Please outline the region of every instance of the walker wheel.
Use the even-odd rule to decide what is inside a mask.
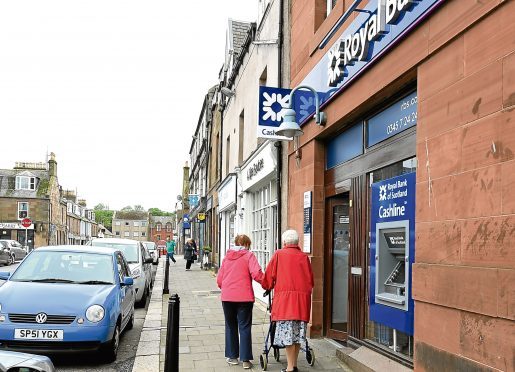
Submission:
[[[310,347],[308,347],[306,351],[306,360],[310,366],[313,366],[315,363],[315,355],[314,350]]]
[[[275,347],[273,347],[273,352],[274,358],[278,363],[280,360],[280,352],[279,348]]]
[[[266,371],[267,369],[267,356],[264,352],[263,354],[261,354],[259,359],[260,363],[260,368],[261,366],[262,371]]]

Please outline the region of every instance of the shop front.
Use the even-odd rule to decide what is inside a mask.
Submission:
[[[236,196],[237,190],[237,178],[236,174],[229,174],[226,178],[220,185],[218,189],[218,200],[219,204],[218,208],[220,228],[219,229],[220,238],[219,255],[219,259],[218,266],[220,266],[227,251],[234,244],[236,217],[236,204],[237,200]]]
[[[245,230],[248,234],[252,242],[251,248],[263,270],[265,270],[266,266],[277,248],[277,209],[276,154],[271,142],[267,141],[262,144],[260,148],[248,159],[241,169],[240,177],[243,194],[242,197],[242,206],[245,217]],[[258,299],[262,299],[263,289],[254,281],[254,290]]]
[[[15,222],[0,222],[0,239],[11,240],[15,240],[19,242],[22,246],[28,246],[29,250],[30,251],[34,249],[35,239],[35,233],[34,224],[31,224],[28,228],[22,227],[21,223]]]

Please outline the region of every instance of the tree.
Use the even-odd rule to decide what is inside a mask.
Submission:
[[[134,210],[132,206],[128,205],[130,206],[127,206],[121,209],[121,211],[125,212],[132,211]]]
[[[105,226],[108,230],[112,231],[112,220],[114,213],[114,211],[106,210],[95,210],[95,218],[96,222],[101,224]]]
[[[176,214],[173,212],[169,212],[163,211],[158,208],[150,208],[148,211],[150,215],[155,216],[173,216]]]
[[[107,206],[102,203],[100,203],[98,204],[94,207],[95,212],[96,211],[101,211],[109,209],[107,207]]]
[[[135,205],[133,209],[136,211],[145,211],[144,207],[140,205]]]

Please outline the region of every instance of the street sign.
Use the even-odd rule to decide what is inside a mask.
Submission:
[[[30,227],[32,224],[32,223],[31,219],[27,218],[24,218],[21,222],[22,226],[26,228]]]

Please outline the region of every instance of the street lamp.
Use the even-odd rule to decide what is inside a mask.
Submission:
[[[304,133],[296,121],[296,112],[292,108],[294,97],[295,92],[300,89],[305,89],[310,91],[314,94],[315,98],[315,113],[314,118],[317,125],[324,125],[326,121],[326,117],[325,113],[319,110],[320,104],[318,94],[312,87],[306,86],[299,86],[293,89],[290,94],[290,100],[289,107],[285,109],[283,121],[276,132],[277,135],[284,136],[290,138],[294,138],[298,137]]]

